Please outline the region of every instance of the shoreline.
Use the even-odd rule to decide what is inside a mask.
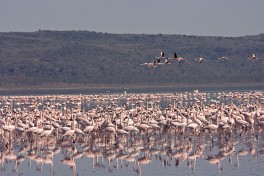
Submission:
[[[234,87],[253,86],[251,87],[258,86],[263,86],[264,88],[264,82],[253,82],[249,83],[215,83],[209,84],[211,83],[199,84],[164,84],[160,85],[156,84],[148,84],[128,85],[121,84],[111,85],[106,85],[102,84],[94,85],[96,84],[90,85],[53,85],[33,86],[11,86],[1,87],[0,85],[0,91],[5,90],[28,90],[33,89],[31,90],[46,89],[96,89],[117,89],[115,88],[121,89],[119,88],[130,89],[149,88],[161,88],[180,87],[184,88],[189,87]]]
[[[97,94],[104,93],[122,93],[126,92],[128,93],[161,92],[183,92],[196,90],[203,91],[223,91],[246,90],[264,90],[264,83],[220,83],[216,84],[165,84],[159,85],[155,84],[151,85],[142,84],[138,85],[78,85],[56,86],[32,86],[10,87],[0,88],[0,95],[30,95],[51,94],[94,94],[99,93]]]

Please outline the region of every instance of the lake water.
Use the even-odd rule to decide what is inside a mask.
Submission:
[[[78,175],[94,175],[98,176],[109,175],[201,175],[233,175],[251,175],[262,176],[264,172],[264,134],[262,130],[262,126],[256,125],[254,129],[249,129],[233,128],[232,135],[228,137],[224,137],[216,133],[207,133],[202,130],[198,135],[190,135],[182,134],[172,129],[166,130],[152,130],[146,133],[131,133],[127,135],[116,136],[98,132],[82,135],[76,135],[75,137],[65,140],[62,134],[57,133],[46,138],[34,134],[14,133],[7,146],[4,140],[1,136],[0,175],[6,176],[17,175],[21,176],[34,175],[44,176],[49,175],[63,175],[67,176]],[[54,104],[61,103],[68,107],[75,107],[74,101],[80,98],[80,105],[83,110],[87,111],[98,105],[108,107],[114,102],[120,106],[126,104],[128,109],[133,109],[137,102],[126,99],[132,91],[138,96],[137,92],[143,92],[146,97],[142,102],[147,107],[149,102],[154,100],[146,94],[147,91],[156,92],[157,96],[156,100],[160,107],[163,109],[180,101],[185,106],[189,106],[194,104],[198,101],[202,101],[201,96],[194,97],[193,91],[183,90],[179,92],[184,92],[188,99],[174,99],[169,95],[178,96],[177,91],[169,89],[164,92],[172,92],[172,94],[163,93],[159,90],[143,90],[117,89],[108,91],[107,89],[101,90],[101,94],[94,90],[84,91],[79,89],[71,92],[65,92],[60,90],[60,93],[67,93],[73,97],[64,102],[55,93],[57,92],[36,91],[28,98],[24,95],[33,91],[12,92],[0,91],[2,95],[0,100],[1,114],[1,118],[7,115],[5,112],[8,107],[15,109],[22,108],[27,109],[27,113],[32,114],[30,107],[34,102],[41,103],[38,107],[44,111],[46,103]],[[260,107],[264,100],[252,97],[245,101],[245,97],[235,98],[226,97],[229,91],[221,90],[221,96],[219,97],[218,91],[210,91],[206,90],[208,103],[216,101],[229,105],[233,103],[238,106],[245,105],[252,105],[257,102]],[[116,95],[117,98],[110,97],[99,101],[95,99],[88,99],[90,95]],[[63,114],[67,112],[61,106],[53,107]],[[255,90],[244,90],[241,93],[247,95]],[[20,100],[21,94],[27,100]],[[39,96],[47,93],[50,95],[43,97]],[[11,113],[14,117],[15,112]],[[256,89],[261,90],[258,86]]]
[[[215,91],[213,92],[228,91],[237,91],[264,90],[264,84],[259,83],[257,84],[231,84],[207,85],[177,86],[178,85],[170,86],[155,86],[151,87],[145,86],[140,87],[138,86],[131,88],[125,86],[111,87],[86,87],[64,88],[20,88],[16,86],[9,88],[0,89],[0,95],[41,95],[51,94],[55,95],[64,94],[86,94],[117,93],[124,93],[125,91],[128,93],[158,93],[163,92],[161,93],[168,92],[187,92],[185,91],[191,92],[198,89],[198,90],[206,92]]]

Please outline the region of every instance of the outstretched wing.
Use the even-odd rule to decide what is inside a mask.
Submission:
[[[159,59],[155,61],[152,63],[156,64],[160,63],[161,59]]]

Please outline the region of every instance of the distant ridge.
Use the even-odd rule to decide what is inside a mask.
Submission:
[[[146,84],[150,85],[181,84],[202,84],[225,83],[264,83],[264,60],[252,61],[246,60],[255,52],[259,58],[264,58],[264,34],[239,37],[218,37],[157,34],[115,34],[85,31],[55,31],[42,30],[34,32],[18,32],[0,33],[0,87],[13,86],[60,86],[83,85],[135,85]],[[187,60],[180,63],[175,62],[168,65],[155,68],[151,68],[140,66],[140,63],[153,61],[155,55],[159,54],[161,50],[171,57],[175,51]],[[201,56],[208,61],[199,65],[192,60]],[[227,56],[229,60],[218,60],[217,58]]]

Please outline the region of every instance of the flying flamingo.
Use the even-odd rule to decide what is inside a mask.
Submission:
[[[228,60],[229,58],[225,56],[222,57],[217,59],[220,60]]]
[[[196,59],[194,60],[196,60],[200,63],[201,63],[207,60],[203,59],[205,58],[200,57]]]
[[[248,60],[252,60],[253,61],[261,59],[262,58],[257,58],[256,54],[254,53],[253,52],[252,57],[248,58]]]
[[[167,58],[169,59],[178,61],[179,63],[184,60],[186,60],[184,58],[180,57],[178,57],[176,53],[174,53],[174,57],[172,58]]]
[[[248,58],[248,60],[256,60],[257,58],[255,53],[253,53],[251,58]]]
[[[149,63],[145,63],[139,65],[151,67],[156,67],[161,64],[169,64],[169,61],[167,57],[165,57],[165,53],[162,51],[161,50],[160,56],[156,56],[154,57],[158,60],[154,60],[156,61]],[[161,62],[162,59],[164,59],[164,62]]]
[[[158,64],[169,64],[168,58],[164,56],[166,55],[165,54],[162,50],[159,57],[155,56],[155,58],[159,59],[153,62],[154,65]],[[161,63],[161,59],[164,59],[164,61],[165,62]]]
[[[154,60],[156,61],[149,63],[144,63],[139,65],[141,65],[151,67],[157,67],[158,65],[165,64],[170,64],[169,61],[169,58],[165,57],[165,54],[162,50],[160,53],[160,56],[156,56],[154,57],[158,60]],[[174,59],[175,58],[170,58],[170,59]],[[164,60],[163,62],[161,61]]]
[[[160,53],[160,56],[157,57],[156,55],[155,58],[165,58],[165,54],[162,50]]]
[[[150,67],[155,67],[157,66],[153,64],[155,63],[144,63],[139,65]]]

